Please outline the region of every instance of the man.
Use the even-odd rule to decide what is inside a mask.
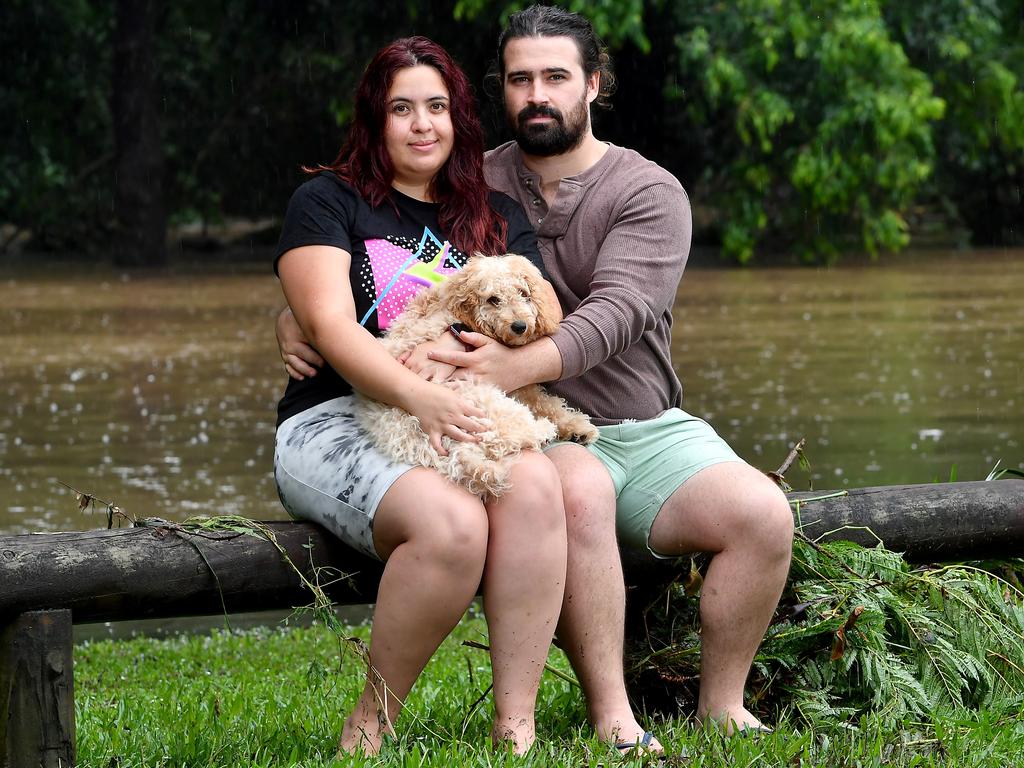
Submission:
[[[689,251],[691,226],[687,196],[673,176],[630,150],[600,142],[591,131],[590,104],[606,95],[612,80],[608,60],[588,21],[556,7],[533,6],[512,16],[499,41],[498,64],[506,114],[516,138],[486,155],[487,182],[521,202],[534,223],[545,264],[566,316],[557,334],[514,350],[472,332],[461,337],[473,350],[435,348],[428,356],[511,391],[528,383],[553,382],[547,387],[591,415],[603,434],[592,446],[559,444],[546,451],[561,477],[567,517],[569,548],[565,598],[557,633],[586,694],[590,720],[599,737],[623,749],[661,750],[661,745],[639,725],[629,705],[623,676],[624,586],[618,545],[647,549],[657,558],[704,551],[712,555],[701,596],[702,667],[697,716],[717,722],[727,734],[765,729],[743,705],[743,689],[754,655],[784,587],[791,553],[793,518],[784,495],[768,478],[739,459],[705,422],[678,409],[682,391],[669,357],[671,310]],[[286,353],[302,347],[282,342],[286,364],[309,373],[300,359]]]

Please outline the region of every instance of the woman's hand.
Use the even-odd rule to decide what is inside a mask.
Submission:
[[[464,442],[479,442],[478,433],[486,428],[480,421],[485,415],[481,409],[465,401],[460,394],[449,385],[424,382],[422,386],[416,388],[408,397],[408,402],[401,405],[405,410],[418,419],[420,428],[428,436],[431,446],[442,456],[449,455],[442,443],[441,436],[447,436],[453,440]]]
[[[407,368],[427,381],[438,382],[443,382],[449,379],[456,370],[455,366],[430,359],[429,355],[436,351],[465,351],[465,345],[451,334],[447,333],[436,340],[424,342],[397,358]]]
[[[278,316],[275,329],[280,355],[285,365],[286,371],[291,378],[301,381],[308,376],[313,377],[324,364],[324,360],[308,342],[290,308],[286,307]]]

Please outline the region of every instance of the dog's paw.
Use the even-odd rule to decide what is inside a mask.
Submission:
[[[568,438],[569,441],[584,445],[588,445],[596,441],[599,437],[599,433],[596,428],[594,428],[584,433],[575,433]]]
[[[598,439],[599,435],[598,429],[585,416],[579,415],[572,418],[565,420],[558,425],[558,440],[573,442],[585,445],[592,443]]]

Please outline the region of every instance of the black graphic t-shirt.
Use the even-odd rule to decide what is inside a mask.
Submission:
[[[289,203],[274,263],[289,250],[308,245],[329,245],[352,254],[349,277],[359,323],[379,337],[417,292],[438,283],[464,266],[469,256],[449,242],[438,224],[439,205],[420,201],[392,189],[390,200],[372,208],[353,187],[330,172],[323,172],[297,188]],[[316,376],[300,381],[290,379],[284,396],[278,405],[278,423],[323,401],[352,393],[352,386],[327,364]],[[534,233],[520,205],[502,193],[490,192],[490,205],[508,221],[506,251],[526,256],[546,275]]]

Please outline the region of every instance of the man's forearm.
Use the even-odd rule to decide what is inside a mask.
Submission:
[[[545,337],[515,350],[513,358],[513,373],[514,381],[520,382],[515,388],[530,384],[556,381],[561,377],[562,367],[562,359],[558,349],[554,343],[549,337]]]

